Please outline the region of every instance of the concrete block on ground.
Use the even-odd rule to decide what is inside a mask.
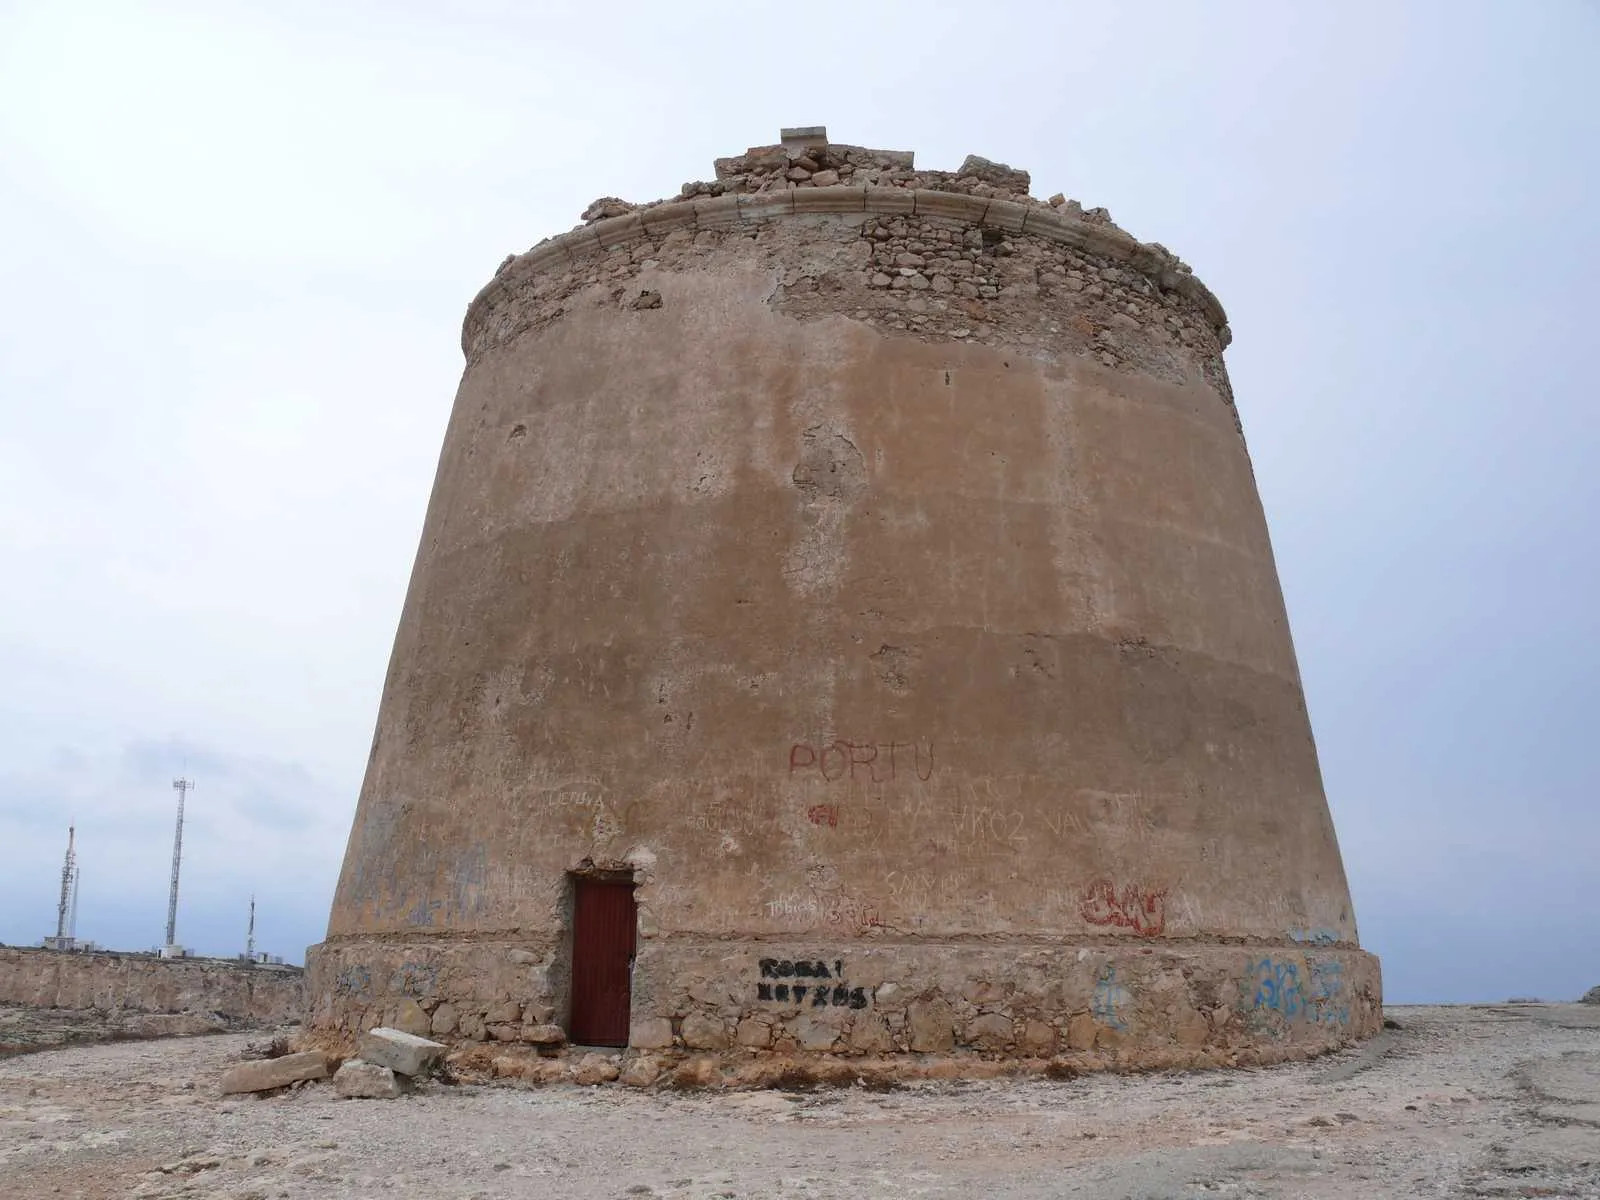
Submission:
[[[364,1061],[386,1067],[401,1075],[414,1076],[425,1074],[429,1067],[442,1057],[447,1048],[442,1044],[392,1028],[380,1027],[371,1030],[361,1038],[357,1055]]]
[[[401,1082],[392,1069],[359,1059],[346,1060],[334,1076],[333,1083],[337,1095],[342,1098],[366,1098],[391,1099],[399,1096],[404,1092]]]
[[[309,1051],[275,1058],[242,1063],[230,1068],[224,1073],[221,1083],[221,1090],[224,1095],[270,1090],[305,1080],[327,1079],[329,1072],[327,1057],[321,1051]]]

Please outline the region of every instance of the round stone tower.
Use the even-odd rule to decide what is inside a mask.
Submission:
[[[818,128],[716,163],[716,178],[654,205],[597,200],[584,226],[507,260],[469,308],[462,337],[467,364],[447,431],[327,935],[308,960],[313,1029],[332,1039],[382,1021],[447,1040],[622,1045],[650,1052],[858,1056],[912,1072],[930,1053],[1140,1065],[1220,1064],[1308,1056],[1373,1032],[1381,1022],[1378,962],[1360,949],[1264,519],[1221,356],[1230,336],[1219,303],[1177,257],[1068,199],[1031,200],[1027,173],[973,157],[956,172],[916,171],[910,154],[830,144]]]

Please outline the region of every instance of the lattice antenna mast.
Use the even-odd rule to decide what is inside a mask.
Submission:
[[[249,921],[247,937],[246,959],[254,962],[255,952],[254,926],[255,922],[255,899],[252,894],[250,901]]]
[[[75,942],[76,936],[76,917],[78,909],[79,887],[82,868],[75,865],[73,871],[68,926],[68,939]]]
[[[68,936],[69,915],[73,904],[73,887],[75,876],[75,826],[69,824],[69,840],[62,871],[60,895],[58,906],[58,924],[56,937],[58,944]]]
[[[175,946],[175,927],[179,888],[179,879],[184,812],[187,791],[195,786],[193,782],[181,777],[172,783],[179,796],[171,873],[169,905],[166,929],[166,946]]]

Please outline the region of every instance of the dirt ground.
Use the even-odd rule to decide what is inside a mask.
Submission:
[[[920,1084],[885,1092],[849,1088],[796,1093],[635,1091],[623,1087],[429,1086],[398,1101],[340,1101],[325,1083],[272,1097],[220,1098],[216,1081],[251,1037],[238,1035],[71,1047],[0,1060],[0,1196],[289,1198],[710,1197],[1284,1197],[1600,1196],[1600,1007],[1518,1006],[1389,1009],[1401,1027],[1360,1048],[1314,1062],[1250,1071]]]

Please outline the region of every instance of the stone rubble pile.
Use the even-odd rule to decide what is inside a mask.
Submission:
[[[388,1068],[402,1075],[413,1077],[425,1074],[442,1056],[446,1048],[440,1043],[396,1029],[380,1027],[371,1030],[361,1038],[356,1059]]]
[[[357,1057],[344,1061],[333,1075],[334,1092],[342,1098],[395,1098],[405,1093],[414,1079],[427,1076],[441,1061],[446,1051],[445,1045],[396,1029],[378,1026],[361,1037]],[[328,1055],[318,1049],[238,1064],[225,1071],[221,1083],[222,1095],[267,1092],[329,1078],[332,1065]]]
[[[379,1027],[366,1032],[360,1040],[357,1057],[346,1061],[334,1077],[335,1090],[339,1097],[389,1099],[401,1095],[412,1080],[425,1076],[443,1057],[446,1047],[439,1043],[398,1029]]]
[[[1105,207],[1087,208],[1059,193],[1042,202],[1030,196],[1030,172],[970,154],[956,171],[915,170],[913,152],[880,150],[828,142],[824,128],[784,130],[780,144],[748,148],[742,155],[714,160],[714,180],[685,182],[680,190],[679,200],[735,194],[757,194],[793,188],[864,186],[905,188],[949,192],[1049,207],[1077,220],[1117,228]],[[662,200],[636,205],[615,197],[602,197],[589,204],[580,217],[586,223],[623,215],[669,202]]]

